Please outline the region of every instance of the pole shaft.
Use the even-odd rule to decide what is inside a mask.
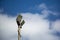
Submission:
[[[20,40],[20,28],[18,28],[18,40]]]

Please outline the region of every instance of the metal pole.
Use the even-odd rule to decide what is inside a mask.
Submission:
[[[16,20],[18,27],[18,40],[21,40],[21,34],[20,36],[21,29],[23,25],[25,22],[26,21],[22,20],[22,16],[20,15],[19,14]]]
[[[21,30],[22,29],[18,28],[18,40],[21,40],[21,35],[20,34]]]

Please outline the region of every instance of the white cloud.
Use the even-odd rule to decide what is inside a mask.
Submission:
[[[53,35],[49,34],[50,33],[53,31],[53,33],[55,29],[50,31],[49,28],[49,22],[46,20],[44,20],[42,15],[36,14],[32,14],[31,16],[31,13],[27,14],[29,13],[25,14],[27,13],[23,14],[22,14],[25,19],[26,17],[25,21],[27,19],[26,23],[27,22],[23,27],[22,30],[22,35],[25,34],[29,36],[30,36],[30,40],[58,40],[58,37],[57,37]]]
[[[9,37],[14,35],[15,33],[17,35],[16,31],[17,33],[17,27],[15,19],[15,17],[7,16],[9,15],[0,14],[0,31],[2,35],[0,36],[3,36],[3,40],[5,37],[5,39],[9,38]]]
[[[30,33],[30,34],[33,33],[33,34],[36,33],[40,31],[40,33],[46,32],[48,30],[48,27],[49,25],[47,25],[48,24],[48,21],[43,19],[42,15],[39,15],[39,14],[31,14],[31,13],[22,14],[24,18],[27,18],[25,19],[26,22],[25,25],[23,26],[23,28],[25,32]],[[42,32],[42,31],[44,31]],[[47,22],[47,23],[46,22]],[[26,27],[25,27],[26,26]]]
[[[43,10],[44,9],[48,9],[45,3],[42,3],[37,7]]]
[[[26,37],[27,35],[27,39],[29,36],[29,40],[58,40],[58,37],[53,35],[49,34],[50,30],[49,29],[49,24],[48,20],[44,20],[42,15],[29,13],[21,13],[21,16],[22,14],[24,21],[25,19],[25,23],[21,30],[21,35]],[[16,17],[12,17],[7,15],[4,15],[0,14],[0,31],[2,31],[2,33],[4,40],[7,39],[5,40],[11,39],[9,40],[17,40],[17,27],[18,29],[16,22]],[[56,26],[58,26],[57,23]],[[15,37],[13,36],[16,35]],[[56,27],[55,26],[55,28],[56,28]],[[53,31],[53,30],[52,29],[52,31]],[[12,38],[10,38],[10,37],[11,37]]]
[[[41,12],[44,16],[45,17],[46,17],[50,14],[52,14],[56,16],[58,16],[58,13],[56,12],[52,12],[54,11],[49,10],[48,6],[44,3],[42,3],[36,7],[41,10],[43,10]]]
[[[59,32],[60,32],[60,20],[57,20],[57,22],[56,20],[54,24],[53,22],[54,26],[54,29]]]

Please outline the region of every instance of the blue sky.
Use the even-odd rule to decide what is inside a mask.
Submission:
[[[17,40],[17,35],[18,37],[17,33],[17,29],[16,18],[18,14],[20,14],[24,17],[23,18],[25,21],[26,22],[21,31],[23,32],[21,32],[22,38],[22,40],[59,40],[60,38],[60,0],[0,0],[0,28],[1,26],[0,31],[1,32],[0,36],[1,34],[0,39],[3,40],[9,40],[7,39],[13,40]],[[51,28],[53,29],[49,29],[49,27]]]
[[[39,10],[37,11],[34,7],[42,3],[45,3],[47,5],[48,9],[56,12],[60,12],[60,0],[0,0],[0,8],[3,8],[5,13],[9,14],[7,15],[13,15],[11,16],[16,15],[19,13],[26,12],[32,12],[33,13],[41,11]],[[30,9],[31,8],[33,9]]]

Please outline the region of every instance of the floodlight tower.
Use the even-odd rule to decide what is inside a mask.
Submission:
[[[22,20],[22,16],[21,15],[18,15],[17,19],[16,17],[16,21],[18,26],[18,40],[22,40],[19,38],[21,38],[21,34],[20,34],[22,27],[25,22],[26,21]]]

